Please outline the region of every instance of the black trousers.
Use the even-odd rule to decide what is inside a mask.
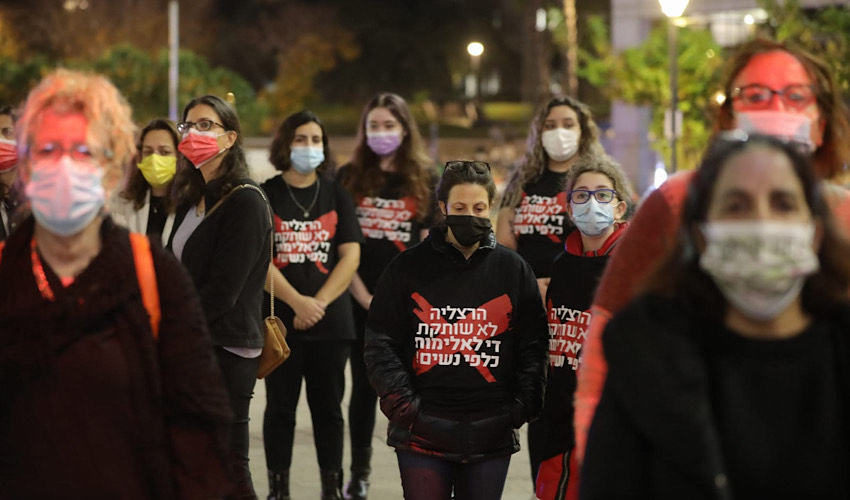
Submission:
[[[215,351],[231,401],[231,405],[234,413],[234,421],[231,427],[231,434],[230,451],[228,455],[228,461],[237,486],[235,490],[227,499],[257,499],[253,486],[249,465],[249,409],[259,366],[259,358],[244,358],[216,346]]]
[[[345,366],[349,356],[351,341],[340,340],[309,342],[297,341],[292,334],[288,339],[292,351],[290,358],[265,378],[267,403],[264,418],[263,434],[267,467],[270,471],[279,472],[287,470],[291,467],[297,406],[303,379],[306,383],[307,399],[311,413],[314,439],[320,470],[342,471],[344,428],[341,406],[345,385]]]
[[[377,394],[369,382],[363,357],[363,353],[366,319],[368,311],[364,309],[357,303],[353,301],[354,318],[357,338],[352,344],[350,362],[352,390],[348,413],[351,450],[370,447],[375,426],[377,402]]]

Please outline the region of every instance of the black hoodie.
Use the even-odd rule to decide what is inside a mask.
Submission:
[[[432,228],[426,240],[401,254],[390,264],[380,279],[369,313],[364,356],[370,380],[381,399],[381,408],[390,420],[389,445],[414,451],[424,449],[453,460],[471,460],[497,454],[510,454],[520,449],[513,430],[536,416],[541,409],[547,366],[547,323],[534,275],[530,267],[515,253],[497,244],[491,232],[468,260],[445,239],[446,227]]]

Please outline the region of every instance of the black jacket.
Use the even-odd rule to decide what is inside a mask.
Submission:
[[[729,467],[732,457],[724,457],[722,435],[724,427],[718,416],[726,414],[728,423],[738,421],[727,416],[747,409],[723,407],[727,399],[717,399],[719,383],[728,385],[730,378],[746,385],[754,383],[737,373],[724,379],[713,360],[717,359],[720,325],[718,318],[707,318],[700,308],[683,300],[647,295],[638,299],[614,317],[605,330],[603,344],[609,368],[606,384],[591,427],[581,480],[581,499],[635,498],[650,499],[714,499],[751,498],[734,494]],[[850,308],[844,306],[830,316],[817,320],[830,331],[826,356],[835,355],[837,394],[846,394],[850,384],[850,344],[847,333],[850,329]],[[790,454],[783,462],[794,464],[793,460],[816,460],[817,451],[805,456],[792,456],[794,450],[810,450],[794,440],[805,440],[812,429],[802,429],[792,438],[777,435],[772,439]],[[756,419],[771,426],[771,409],[756,407],[757,415],[746,415],[748,421]],[[795,484],[805,491],[815,478],[799,477]],[[825,415],[808,421],[807,426],[823,425]],[[779,419],[796,417],[773,415]],[[809,363],[799,356],[792,358]]]
[[[198,291],[215,346],[259,348],[263,346],[262,317],[263,292],[269,266],[271,229],[267,206],[260,193],[250,189],[239,189],[232,193],[217,209],[204,219],[187,240],[181,258]],[[205,190],[205,206],[208,211],[219,201],[220,179],[210,181]],[[193,207],[184,205],[177,210],[171,240],[188,212]],[[251,179],[242,179],[238,184],[257,185]]]
[[[532,269],[517,254],[495,243],[492,232],[469,260],[445,240],[445,227],[432,228],[428,238],[392,261],[379,281],[369,313],[364,358],[371,383],[381,399],[381,409],[389,419],[388,444],[397,448],[441,456],[454,461],[471,461],[518,451],[519,445],[515,429],[538,415],[542,406],[547,366],[547,323]]]

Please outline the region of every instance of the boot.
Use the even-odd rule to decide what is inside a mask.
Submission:
[[[320,470],[321,487],[322,489],[321,500],[343,500],[341,488],[342,486],[342,472],[338,471]]]
[[[372,447],[352,449],[352,454],[351,477],[344,490],[345,499],[350,500],[366,500],[369,486],[369,475],[371,471],[370,465],[372,453]]]
[[[283,470],[285,471],[278,472],[268,471],[269,494],[266,500],[290,500],[289,483],[289,470]]]

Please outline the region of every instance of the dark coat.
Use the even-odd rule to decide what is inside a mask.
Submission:
[[[146,309],[142,304],[128,232],[105,218],[101,228],[102,249],[67,289],[45,263],[43,271],[56,300],[43,299],[34,277],[30,246],[34,225],[31,216],[7,239],[0,263],[0,444],[0,496],[8,498],[111,498],[136,499],[217,498],[227,493],[230,486],[224,460],[232,411],[212,349],[200,304],[188,277],[177,261],[157,246],[151,245],[162,314],[158,340],[154,340]]]
[[[271,229],[267,206],[260,193],[250,189],[239,189],[231,194],[221,205],[200,223],[185,243],[181,259],[196,287],[208,322],[213,344],[217,346],[259,348],[263,346],[262,317],[263,292],[269,267]],[[215,179],[206,186],[205,206],[209,212],[219,200],[220,180]],[[171,236],[172,240],[187,212],[195,207],[183,206],[178,209]],[[239,184],[257,185],[249,179],[242,179]]]
[[[707,318],[700,308],[683,300],[647,295],[638,299],[615,316],[606,329],[603,338],[604,351],[610,367],[604,390],[591,427],[582,473],[581,499],[728,499],[733,498],[711,395],[711,379],[705,354],[716,330],[705,326],[718,324],[717,318]],[[845,306],[826,319],[830,322],[841,387],[850,388],[850,346],[846,333],[850,331],[850,308]]]
[[[548,360],[548,331],[542,303],[532,270],[516,253],[496,244],[493,233],[467,261],[459,251],[445,241],[445,228],[433,228],[427,240],[400,254],[389,266],[380,279],[369,313],[364,356],[370,381],[381,399],[380,408],[389,419],[388,444],[399,449],[465,462],[514,453],[520,449],[515,429],[538,415],[542,406]],[[502,339],[498,367],[493,368],[490,383],[485,383],[473,364],[455,352],[448,356],[458,356],[454,365],[431,366],[434,370],[417,373],[414,362],[420,352],[415,341],[422,326],[423,303],[414,300],[433,297],[455,307],[475,307],[499,295],[510,311]]]

